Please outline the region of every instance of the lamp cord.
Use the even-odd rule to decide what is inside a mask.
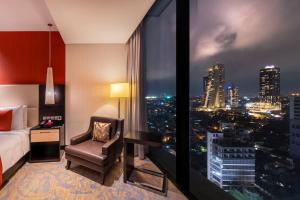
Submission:
[[[51,61],[52,51],[51,53],[52,49],[52,48],[51,44],[52,46],[51,42],[51,32],[52,24],[50,23],[48,24],[49,28],[49,43],[48,48],[49,46],[49,68],[51,65]]]

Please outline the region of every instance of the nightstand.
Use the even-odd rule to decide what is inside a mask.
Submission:
[[[63,126],[59,126],[50,128],[45,128],[38,126],[31,128],[30,133],[30,151],[29,162],[43,162],[60,161],[61,156],[62,152],[60,149],[60,140],[63,130]]]

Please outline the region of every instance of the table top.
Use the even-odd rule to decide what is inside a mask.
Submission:
[[[61,126],[57,126],[47,127],[43,127],[39,125],[32,127],[31,130],[43,130],[56,129],[60,129],[63,127]]]
[[[161,135],[153,133],[142,131],[134,131],[130,132],[129,131],[126,135],[125,133],[124,140],[125,142],[130,143],[140,144],[152,146],[157,147],[161,146],[161,139],[162,139]]]

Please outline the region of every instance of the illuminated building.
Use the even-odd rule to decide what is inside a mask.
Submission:
[[[212,163],[211,165],[212,157],[212,148],[213,140],[220,138],[223,138],[223,133],[221,132],[217,132],[213,133],[208,131],[207,134],[207,177],[210,181],[213,177],[211,175],[211,167]]]
[[[208,68],[208,74],[206,92],[205,97],[204,108],[209,109],[211,109],[224,108],[225,106],[224,92],[225,74],[224,66],[221,64],[217,64]]]
[[[300,93],[295,93],[290,96],[290,153],[293,159],[298,162],[300,161]]]
[[[204,76],[206,77],[203,77],[203,94],[205,95],[207,90],[208,76]]]
[[[280,111],[281,109],[281,105],[280,103],[276,103],[260,102],[250,102],[245,104],[246,109],[249,111],[249,115],[251,113],[270,113],[272,111]]]
[[[263,102],[272,103],[276,103],[280,102],[280,68],[276,67],[275,68],[273,64],[272,66],[266,66],[265,68],[261,69],[260,70],[260,78],[259,76],[260,82],[260,93],[259,93],[261,101]]]
[[[208,165],[207,178],[221,188],[225,190],[230,190],[234,188],[253,187],[255,182],[255,150],[253,145],[249,143],[238,140],[234,138],[227,138],[220,135],[212,135],[210,138],[212,142],[208,140],[207,145],[208,143]],[[212,139],[212,137],[217,137],[219,139]]]
[[[229,86],[226,89],[226,95],[225,99],[226,103],[226,107],[233,108],[234,108],[238,107],[239,103],[239,88],[235,86],[233,84]]]
[[[204,76],[206,77],[203,77],[203,93],[205,94],[207,90],[208,76]]]

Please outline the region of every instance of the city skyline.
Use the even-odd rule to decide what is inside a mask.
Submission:
[[[267,98],[268,97],[274,95],[279,98],[281,94],[283,97],[284,95],[280,93],[281,87],[281,83],[280,68],[273,65],[268,65],[259,69],[258,80],[258,90],[256,94],[252,95],[249,96],[252,97],[257,97],[262,98],[263,94],[261,93],[271,93],[269,94],[265,94]],[[238,90],[238,94],[240,91],[239,86],[232,82],[227,81],[226,76],[224,76],[226,69],[225,65],[221,63],[217,63],[217,64],[212,65],[207,68],[207,73],[209,74],[204,74],[204,75],[201,79],[202,83],[202,87],[201,91],[202,91],[200,95],[194,95],[197,96],[201,96],[205,97],[207,92],[207,88],[209,84],[209,80],[213,78],[214,77],[210,77],[211,72],[214,67],[218,66],[222,66],[223,70],[223,83],[220,85],[223,90],[223,95],[226,95],[227,89],[232,87]],[[176,96],[176,94],[171,94],[171,92],[167,93],[168,92],[164,92],[157,95],[156,94],[150,95],[146,95],[146,98],[159,97]],[[274,74],[272,74],[275,69],[276,71],[275,75],[277,75],[277,69],[279,73],[278,77],[274,77]],[[285,96],[289,96],[293,93],[298,92],[293,90]],[[263,78],[264,79],[268,80],[266,82],[262,82]],[[271,95],[272,92],[277,92],[276,95],[274,94]],[[268,88],[268,85],[271,85],[271,88]],[[270,69],[271,70],[271,74],[269,74]],[[224,96],[224,101],[226,100]],[[217,77],[214,78],[215,80]]]
[[[281,95],[288,95],[289,93],[300,89],[300,82],[297,75],[300,71],[300,63],[299,56],[300,48],[298,44],[300,41],[300,26],[298,20],[300,17],[300,1],[289,1],[273,0],[271,4],[269,1],[252,0],[244,1],[233,0],[227,1],[214,0],[210,1],[200,0],[191,0],[191,6],[190,45],[191,95],[200,94],[202,81],[196,78],[205,74],[207,67],[217,63],[222,63],[225,67],[225,77],[227,81],[235,83],[240,89],[242,96],[256,96],[259,91],[259,69],[269,65],[273,65],[281,69]]]
[[[298,22],[299,17],[300,1],[287,1],[273,0],[271,5],[268,1],[261,1],[257,0],[245,1],[230,0],[225,2],[218,0],[204,1],[206,0],[191,0],[190,41],[190,77],[191,79],[190,96],[197,96],[202,95],[202,79],[207,73],[207,68],[215,64],[220,63],[224,64],[226,69],[225,71],[226,83],[233,82],[240,90],[241,96],[257,96],[259,92],[259,69],[269,65],[274,65],[281,69],[281,94],[285,96],[292,92],[300,90],[300,82],[297,76],[300,71],[300,62],[299,58],[300,46],[296,44],[300,43],[300,25]],[[149,85],[147,94],[160,96],[164,94],[175,95],[176,91],[175,84],[176,76],[175,71],[176,61],[176,55],[173,51],[169,52],[160,49],[157,52],[168,58],[163,61],[156,60],[150,67],[152,68],[151,76],[148,77]],[[167,33],[169,37],[156,35],[152,41],[158,41],[162,38],[166,39],[167,45],[175,47],[175,17],[173,13],[165,13],[167,20],[155,27],[160,27],[163,33]]]

